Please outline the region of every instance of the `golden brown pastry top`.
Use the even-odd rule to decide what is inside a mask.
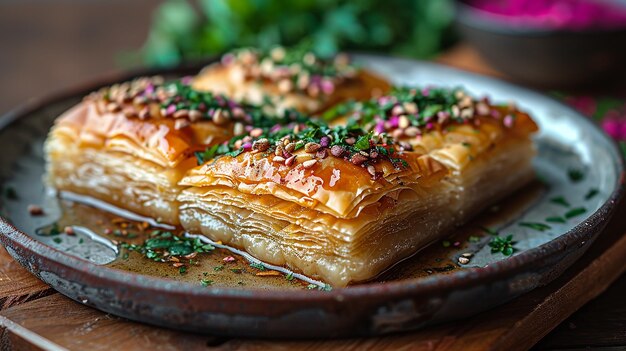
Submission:
[[[347,55],[341,53],[330,59],[322,59],[306,49],[298,48],[287,49],[278,47],[266,52],[255,49],[241,49],[224,55],[221,62],[208,66],[194,79],[193,86],[199,90],[216,92],[230,96],[239,101],[244,101],[254,104],[260,104],[269,99],[277,108],[293,108],[310,113],[319,112],[340,102],[352,99],[363,100],[386,93],[390,88],[389,83],[380,77],[352,65]]]
[[[149,160],[163,166],[172,167],[193,156],[195,152],[203,149],[207,146],[227,141],[234,136],[248,132],[256,126],[269,126],[305,117],[294,111],[284,111],[280,116],[263,112],[262,107],[239,104],[223,96],[205,92],[197,92],[188,85],[189,79],[184,79],[165,84],[159,76],[149,78],[139,78],[133,81],[107,87],[86,97],[84,101],[64,114],[57,120],[54,133],[63,134],[78,141],[83,145],[124,152]]]
[[[336,106],[322,115],[323,119],[329,120],[334,124],[345,124],[348,120],[352,120],[367,130],[390,135],[406,150],[417,149],[424,150],[453,169],[463,169],[473,160],[502,141],[514,139],[526,139],[539,128],[528,114],[519,110],[516,106],[509,104],[492,104],[488,98],[475,99],[461,89],[432,88],[428,89],[408,88],[397,88],[389,94],[372,100],[357,102],[350,102]]]
[[[248,139],[240,139],[231,144],[231,150],[216,158],[211,158],[203,165],[190,170],[180,184],[184,186],[205,187],[230,187],[247,194],[270,195],[343,218],[356,216],[361,209],[391,193],[396,193],[442,177],[447,173],[447,169],[438,162],[419,151],[401,151],[398,145],[387,137],[370,134],[355,126],[340,126],[332,128],[313,124],[305,129],[295,126],[296,131],[283,130]]]

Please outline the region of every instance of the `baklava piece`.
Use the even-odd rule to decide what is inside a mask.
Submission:
[[[214,146],[214,151],[224,142],[239,134],[256,133],[256,126],[267,127],[303,117],[294,111],[287,111],[281,116],[265,115],[260,107],[239,104],[223,96],[194,90],[189,84],[189,78],[166,83],[160,78],[140,78],[133,81],[104,88],[92,94],[58,118],[45,144],[48,183],[54,188],[96,198],[125,209],[171,224],[178,224],[178,205],[176,198],[181,189],[177,184],[187,170],[197,165],[200,158],[211,155],[205,151],[208,146]]]
[[[534,177],[531,161],[535,153],[531,138],[537,127],[528,115],[511,106],[492,105],[486,100],[475,100],[459,90],[433,90],[399,89],[390,95],[366,102],[350,104],[335,111],[349,112],[350,123],[345,121],[332,127],[310,124],[307,129],[281,130],[248,139],[245,147],[231,143],[231,154],[219,157],[189,171],[180,184],[185,187],[179,198],[181,223],[185,229],[240,248],[266,262],[287,267],[337,286],[372,279],[389,267],[446,235],[473,215],[524,185]]]
[[[291,48],[277,47],[268,51],[248,48],[235,51],[224,55],[221,61],[205,68],[194,80],[193,86],[197,89],[225,94],[236,100],[256,104],[265,104],[269,103],[278,109],[293,108],[306,113],[318,113],[335,104],[352,99],[363,100],[388,92],[390,85],[385,80],[372,73],[351,64],[348,55],[340,54],[329,59],[324,59],[301,47]]]

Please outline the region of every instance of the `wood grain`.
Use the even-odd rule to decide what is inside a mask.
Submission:
[[[10,307],[54,293],[54,290],[38,279],[12,259],[4,248],[0,246],[0,311]]]
[[[59,294],[54,294],[8,310],[2,315],[9,320],[24,328],[33,332],[55,345],[72,350],[91,350],[95,351],[124,350],[205,350],[213,338],[209,337],[173,331],[125,320],[76,303]],[[6,328],[10,334],[14,334],[14,329],[10,325]]]

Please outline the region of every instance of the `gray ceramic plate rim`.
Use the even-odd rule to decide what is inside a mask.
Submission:
[[[623,195],[625,182],[624,161],[615,142],[611,140],[592,122],[570,107],[565,106],[579,122],[584,124],[595,132],[602,134],[611,146],[610,152],[619,173],[615,189],[604,204],[586,219],[567,232],[544,244],[482,268],[470,268],[453,272],[447,275],[411,279],[394,282],[376,283],[368,283],[325,291],[271,291],[252,288],[241,289],[214,287],[207,288],[189,284],[173,284],[169,279],[139,275],[95,264],[83,259],[75,257],[35,240],[12,225],[4,218],[0,216],[0,228],[12,245],[26,251],[30,251],[73,270],[80,270],[96,279],[123,284],[147,291],[163,292],[193,296],[218,297],[273,302],[288,300],[295,302],[305,302],[338,301],[351,298],[364,298],[384,295],[388,297],[429,293],[455,288],[459,289],[476,285],[519,272],[532,265],[536,261],[562,251],[568,246],[580,244],[580,240],[602,227],[615,210],[617,204]],[[191,64],[168,69],[141,69],[105,78],[100,78],[42,99],[35,99],[0,117],[0,129],[4,129],[18,119],[29,115],[56,100],[83,95],[100,87],[143,75],[166,74],[177,74],[182,75],[194,73],[207,62],[200,64]],[[523,89],[532,94],[540,95],[545,98],[543,94],[491,78],[447,67],[445,68],[459,75],[506,85],[518,89]],[[412,61],[425,67],[442,68],[439,64],[428,62]]]

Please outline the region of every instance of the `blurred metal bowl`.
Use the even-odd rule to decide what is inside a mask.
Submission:
[[[460,33],[464,39],[476,48],[484,59],[495,68],[517,81],[536,86],[547,88],[582,88],[615,82],[626,77],[626,26],[622,29],[599,29],[581,31],[522,28],[510,25],[481,14],[480,11],[463,1],[458,1],[456,23]]]

